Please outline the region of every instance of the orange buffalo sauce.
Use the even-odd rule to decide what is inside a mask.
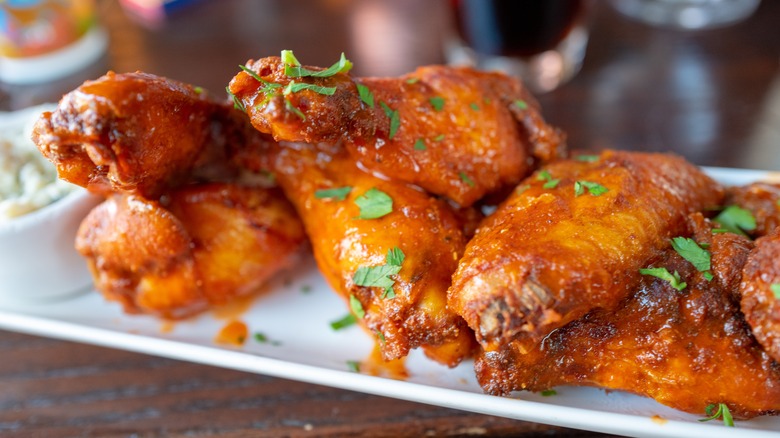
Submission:
[[[219,331],[214,340],[216,343],[238,347],[242,347],[248,336],[248,328],[246,324],[239,320],[231,320]]]

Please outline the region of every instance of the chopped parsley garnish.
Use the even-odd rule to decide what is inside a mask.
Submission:
[[[540,171],[536,178],[537,180],[542,181],[546,181],[542,188],[546,189],[551,189],[556,187],[559,183],[561,179],[553,179],[550,173],[546,170],[547,169]]]
[[[427,148],[425,144],[425,140],[421,138],[419,139],[417,139],[413,147],[415,149],[413,150],[422,151],[427,149]]]
[[[516,186],[515,193],[519,195],[530,189],[531,186],[527,184]]]
[[[541,395],[545,397],[557,395],[557,391],[549,389],[547,390],[545,390],[541,391]]]
[[[307,294],[311,292],[312,291],[312,287],[309,285],[303,285],[301,288],[301,292],[305,294]]]
[[[284,64],[284,73],[289,77],[313,77],[324,78],[333,76],[339,73],[345,73],[351,70],[353,65],[350,61],[346,59],[345,54],[342,52],[339,60],[330,67],[324,70],[319,71],[315,71],[303,68],[291,50],[283,50],[281,53],[281,57]]]
[[[295,81],[291,81],[284,89],[282,94],[287,95],[294,93],[304,90],[310,90],[320,94],[327,95],[332,95],[336,92],[336,87],[327,87],[319,86],[314,84],[302,83],[296,83]]]
[[[721,417],[725,426],[730,427],[734,427],[734,423],[733,418],[730,412],[728,407],[723,403],[719,403],[718,405],[712,404],[708,405],[705,409],[705,412],[708,417],[707,418],[699,419],[700,422],[704,422],[717,419]]]
[[[519,109],[524,110],[528,108],[528,104],[523,100],[519,100],[519,99],[514,101],[514,105],[518,107]]]
[[[355,202],[360,209],[360,215],[356,217],[359,219],[374,219],[382,217],[392,212],[393,210],[393,202],[391,197],[385,193],[375,188],[371,188],[366,192],[355,200]]]
[[[676,237],[671,240],[671,244],[674,250],[681,256],[692,264],[698,271],[703,273],[704,278],[710,281],[713,277],[710,271],[711,267],[711,256],[710,252],[703,248],[695,241],[693,239],[681,237]]]
[[[228,94],[232,99],[234,104],[234,108],[240,110],[246,113],[246,109],[242,101],[235,95],[230,91],[229,86],[226,86],[226,91]]]
[[[323,189],[315,191],[314,195],[316,199],[334,199],[340,201],[345,200],[347,196],[351,191],[353,187],[347,186],[344,187],[327,189]]]
[[[445,134],[439,134],[439,135],[433,138],[434,143],[435,142],[439,142],[444,140],[445,138]]]
[[[365,312],[360,301],[353,295],[351,294],[349,299],[350,307],[352,311],[356,317],[361,319],[365,317]]]
[[[714,219],[721,227],[735,234],[746,235],[745,231],[753,231],[756,227],[756,222],[751,212],[736,205],[731,205],[722,210]]]
[[[574,185],[575,196],[579,196],[584,194],[585,188],[592,196],[599,196],[609,191],[607,188],[595,182],[587,181],[583,180],[581,181],[576,181]]]
[[[492,102],[492,101],[489,97],[485,97],[483,100],[483,101],[486,105],[490,105]]]
[[[338,320],[334,321],[330,323],[331,328],[335,331],[337,331],[356,324],[357,321],[354,314],[349,313]]]
[[[386,258],[385,265],[373,266],[360,266],[353,276],[353,281],[357,286],[372,287],[379,287],[384,289],[383,298],[394,298],[395,296],[392,287],[396,281],[389,276],[398,274],[401,270],[405,255],[397,246],[388,251]]]
[[[478,105],[476,103],[472,102],[469,106],[474,111],[479,111],[480,109]]]
[[[577,155],[575,158],[576,161],[585,162],[594,162],[598,161],[600,157],[599,155],[581,154],[582,155]]]
[[[383,345],[386,343],[386,339],[384,335],[381,331],[377,330],[375,330],[375,333],[378,338]]]
[[[194,92],[199,95],[203,93],[204,89],[203,88],[199,86],[195,86],[194,88]]]
[[[263,333],[259,332],[255,332],[253,336],[254,340],[259,343],[269,343],[274,346],[278,346],[282,343],[278,341],[272,341]]]
[[[437,112],[442,110],[445,103],[445,99],[439,96],[436,96],[431,98],[430,97],[429,101],[432,106]]]
[[[364,102],[368,107],[374,108],[374,98],[373,94],[367,86],[360,84],[356,84],[357,89],[362,102]]]
[[[780,299],[780,283],[774,283],[770,285],[770,289],[772,292],[775,298],[776,299]]]
[[[475,183],[467,174],[463,172],[459,172],[459,176],[462,181],[470,187],[475,187]]]
[[[639,270],[640,274],[652,276],[660,279],[669,282],[672,287],[679,291],[681,291],[687,287],[687,283],[683,282],[680,277],[679,273],[676,271],[672,275],[666,268],[660,267],[662,268],[647,268]]]
[[[394,137],[397,131],[400,126],[400,119],[398,111],[392,109],[384,102],[379,102],[386,115],[390,120],[390,127],[388,135],[388,138],[391,139]]]
[[[346,362],[348,369],[353,372],[358,373],[359,371],[360,366],[360,362],[358,361],[350,360]]]
[[[411,78],[410,78],[405,81],[408,84],[414,84],[418,82],[419,82],[420,79],[415,77]]]

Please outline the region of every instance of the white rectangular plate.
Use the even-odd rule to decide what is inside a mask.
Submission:
[[[608,433],[636,436],[776,437],[780,427],[780,417],[764,417],[737,423],[735,428],[727,428],[719,421],[704,423],[696,421],[702,417],[687,414],[665,407],[649,399],[615,391],[611,392],[590,388],[559,387],[555,396],[543,397],[537,394],[522,392],[510,399],[483,394],[476,381],[470,360],[451,370],[434,363],[415,351],[405,362],[410,377],[400,380],[351,372],[346,362],[364,360],[371,355],[374,340],[355,326],[339,331],[332,330],[329,324],[347,314],[346,305],[332,292],[310,259],[283,275],[250,303],[239,319],[247,324],[251,333],[261,332],[274,342],[260,343],[250,338],[242,348],[228,347],[214,343],[215,336],[227,321],[216,314],[207,314],[169,326],[152,317],[124,315],[116,303],[108,303],[95,291],[69,299],[55,302],[34,303],[12,302],[0,297],[0,328],[32,334],[81,342],[324,385],[446,407],[523,420]],[[757,180],[779,180],[776,174],[761,171],[709,168],[706,171],[725,184],[742,184]]]

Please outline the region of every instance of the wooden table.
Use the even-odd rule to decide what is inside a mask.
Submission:
[[[480,415],[324,387],[103,348],[7,332],[0,334],[0,436],[163,436],[206,435],[245,436],[594,436],[598,434]],[[583,69],[574,80],[559,89],[539,97],[548,120],[568,131],[571,147],[674,151],[701,165],[780,169],[780,2],[764,0],[755,16],[740,24],[722,29],[688,32],[648,27],[620,16],[605,1],[593,4],[591,38]],[[174,14],[164,26],[151,30],[128,20],[114,2],[100,2],[101,18],[111,34],[111,48],[102,62],[75,76],[45,85],[20,87],[1,84],[0,109],[12,109],[55,99],[85,79],[100,76],[108,67],[117,71],[145,70],[220,91],[246,59],[278,54],[281,49],[293,49],[301,61],[316,65],[331,64],[342,50],[354,61],[357,75],[392,75],[408,71],[418,65],[442,62],[441,41],[449,22],[444,2],[427,1],[278,0],[274,1],[204,0]]]

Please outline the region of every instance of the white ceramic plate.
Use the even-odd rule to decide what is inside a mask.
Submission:
[[[475,380],[471,361],[451,370],[431,362],[416,351],[405,362],[410,377],[400,380],[351,372],[346,362],[364,360],[371,355],[374,340],[355,326],[339,331],[330,329],[330,323],[347,314],[346,306],[329,288],[310,259],[290,273],[283,275],[262,294],[253,300],[239,318],[249,326],[250,333],[261,332],[272,342],[260,343],[250,337],[243,348],[232,348],[216,344],[213,339],[226,322],[217,315],[208,314],[169,326],[152,317],[124,315],[116,304],[107,303],[96,293],[56,302],[25,304],[0,300],[0,328],[44,336],[82,342],[369,393],[463,410],[529,421],[630,436],[776,437],[780,427],[780,417],[764,417],[737,423],[735,428],[727,428],[719,421],[704,423],[697,421],[700,417],[673,410],[648,399],[624,393],[587,388],[561,387],[550,397],[520,392],[513,399],[484,395]],[[754,180],[776,178],[776,174],[758,171],[709,168],[708,172],[726,184],[743,184]]]

